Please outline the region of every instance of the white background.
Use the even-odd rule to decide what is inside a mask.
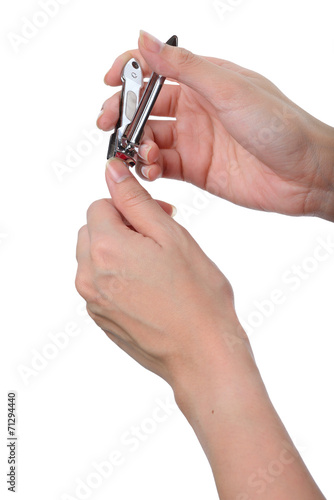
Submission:
[[[8,34],[22,36],[25,19],[43,22],[39,0],[1,1],[1,175],[0,248],[1,270],[1,351],[0,478],[2,498],[12,498],[6,490],[6,395],[8,390],[17,390],[18,476],[16,499],[57,500],[81,498],[74,493],[79,480],[85,482],[95,470],[93,463],[102,463],[117,449],[122,455],[124,462],[85,495],[90,499],[218,499],[210,468],[190,426],[178,409],[158,412],[166,421],[155,424],[151,418],[160,402],[173,397],[167,384],[122,353],[84,314],[84,304],[73,286],[76,271],[75,250],[77,231],[85,222],[86,210],[93,200],[108,196],[103,174],[109,134],[98,134],[86,155],[78,159],[78,165],[59,179],[54,172],[55,161],[64,165],[69,148],[77,149],[87,133],[95,130],[95,121],[103,101],[114,92],[103,84],[104,75],[120,52],[136,47],[140,27],[165,41],[174,33],[179,36],[179,44],[197,53],[225,58],[264,74],[301,107],[328,124],[334,125],[333,0],[280,0],[225,0],[230,9],[222,16],[212,0],[125,1],[64,0],[57,13],[15,50]],[[145,185],[153,196],[170,202],[180,209],[178,218],[232,282],[238,314],[245,323],[258,308],[255,301],[268,300],[273,289],[281,289],[286,302],[273,308],[266,317],[257,315],[259,325],[248,331],[261,373],[276,408],[321,489],[329,499],[334,498],[333,469],[333,291],[334,253],[311,269],[312,257],[319,238],[334,238],[334,225],[318,219],[289,217],[246,210],[219,199],[203,197],[200,209],[193,186],[167,180]],[[282,280],[285,273],[291,276],[292,265],[302,265],[308,269],[296,290]],[[24,378],[18,370],[31,367],[37,352],[55,355]],[[145,429],[135,451],[124,439],[136,425]],[[67,346],[57,349],[50,337],[73,326],[76,336],[61,335]]]

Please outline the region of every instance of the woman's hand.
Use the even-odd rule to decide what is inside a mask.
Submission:
[[[275,86],[263,76],[223,60],[197,56],[184,49],[162,44],[143,32],[139,40],[139,50],[132,50],[118,57],[105,78],[105,82],[112,86],[119,85],[121,71],[125,63],[132,57],[137,57],[147,78],[153,70],[177,81],[180,85],[164,85],[152,114],[177,119],[164,121],[151,119],[147,124],[143,143],[140,151],[143,161],[137,168],[138,173],[151,180],[160,176],[187,181],[242,206],[293,215],[315,215],[334,220],[334,129],[318,121],[293,103]],[[118,120],[120,92],[106,101],[97,124],[102,130],[112,130]]]
[[[115,343],[145,367],[164,378],[175,389],[177,385],[201,376],[205,364],[226,362],[228,357],[238,350],[250,354],[248,341],[236,317],[231,286],[216,266],[202,251],[187,231],[170,217],[156,201],[152,199],[120,160],[113,160],[105,173],[112,200],[99,200],[91,205],[87,214],[87,225],[80,229],[77,250],[78,270],[75,286],[87,302],[87,309],[90,315]]]
[[[78,269],[76,283],[77,289],[87,302],[87,309],[90,315],[115,343],[142,365],[162,377],[172,386],[178,405],[192,426],[210,462],[220,498],[249,500],[260,494],[264,500],[302,498],[306,500],[324,499],[305,466],[271,404],[252,355],[248,340],[236,317],[230,284],[214,264],[206,257],[193,239],[141,186],[121,161],[111,160],[106,175],[112,200],[100,200],[90,206],[87,216],[87,225],[80,230],[77,249]]]

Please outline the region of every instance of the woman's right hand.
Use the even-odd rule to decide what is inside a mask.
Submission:
[[[334,221],[334,129],[322,123],[304,111],[287,98],[280,90],[263,76],[224,60],[197,56],[182,48],[167,46],[142,31],[139,41],[139,50],[132,50],[118,57],[105,77],[105,82],[112,86],[121,85],[120,77],[123,66],[132,57],[137,58],[142,66],[145,77],[149,76],[152,70],[180,83],[180,85],[164,85],[151,115],[176,118],[176,120],[148,120],[140,152],[143,159],[137,166],[137,173],[151,180],[161,177],[184,180],[234,203],[250,208],[292,215],[316,215]],[[103,130],[112,130],[118,120],[120,92],[105,102],[102,115],[98,118],[98,126]]]

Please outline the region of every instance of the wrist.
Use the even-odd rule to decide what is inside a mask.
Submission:
[[[203,415],[211,415],[224,411],[239,411],[238,406],[244,404],[247,390],[250,398],[253,390],[258,390],[264,388],[248,339],[239,322],[231,329],[218,332],[217,341],[208,345],[200,350],[198,358],[191,369],[184,370],[175,377],[172,386],[177,404],[193,428]],[[211,338],[208,334],[205,338]]]
[[[334,221],[334,128],[322,123],[318,123],[316,129],[312,135],[312,141],[315,151],[315,170],[313,191],[309,199],[311,203],[310,213],[327,220]]]

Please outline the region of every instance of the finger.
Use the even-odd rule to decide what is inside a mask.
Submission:
[[[159,160],[149,165],[147,165],[138,161],[137,160],[136,167],[136,172],[140,178],[146,181],[153,181],[163,176],[163,172],[162,167],[159,162]]]
[[[177,212],[177,208],[173,205],[167,202],[160,200],[155,200],[167,214],[171,217],[175,217],[175,216]],[[125,216],[122,216],[125,224],[127,225],[131,224],[123,217]],[[112,202],[112,199],[110,199],[110,202]]]
[[[117,57],[109,71],[105,74],[104,80],[105,84],[112,86],[118,86],[122,84],[121,77],[122,71],[125,65],[131,58],[135,58],[139,63],[141,67],[143,74],[143,78],[148,77],[152,73],[152,69],[148,65],[144,58],[138,49],[133,49],[126,52]]]
[[[144,77],[149,77],[152,71],[152,70],[147,63],[138,49],[134,49],[126,52],[121,55],[116,59],[111,68],[107,73],[104,80],[107,85],[116,86],[121,85],[121,80],[120,75],[125,64],[133,57],[139,61],[142,67]],[[256,77],[261,75],[255,72],[230,61],[224,59],[207,56],[199,56],[204,59],[218,66],[223,67],[228,70],[247,76],[251,76]]]
[[[96,123],[97,127],[105,131],[109,131],[115,128],[119,117],[120,109],[120,104],[121,92],[122,91],[118,92],[110,98],[105,101],[99,114]]]
[[[149,164],[155,162],[159,157],[160,152],[159,150],[159,146],[151,139],[147,138],[149,131],[145,132],[145,137],[144,141],[140,145],[138,153],[140,161],[144,163],[148,163]]]
[[[122,219],[121,215],[115,207],[109,200],[101,199],[91,204],[87,211],[87,226],[91,245],[99,241],[106,241],[112,242],[116,240],[122,244],[128,234],[129,228],[127,227]]]
[[[162,165],[159,160],[161,153],[161,149],[175,149],[175,129],[176,125],[175,121],[159,120],[149,120],[145,128],[145,133],[139,149],[139,160],[136,165],[136,173],[142,178],[146,180],[154,180],[162,176]]]
[[[76,259],[78,262],[87,259],[89,255],[90,240],[87,225],[83,225],[85,226],[81,227],[78,233],[78,237],[76,249]]]
[[[175,117],[177,108],[177,103],[180,91],[180,87],[175,85],[164,85],[158,98],[151,112],[151,116]],[[101,129],[105,131],[111,130],[115,127],[119,117],[120,107],[121,92],[117,92],[117,93],[105,101],[97,119],[97,126]]]
[[[153,143],[157,144],[158,148],[163,149],[167,149],[174,148],[175,146],[177,134],[176,133],[176,125],[177,125],[175,120],[158,120],[150,119],[147,123],[143,140],[143,144],[147,143],[146,139],[147,135]],[[140,153],[142,157],[145,161],[149,161],[147,157],[143,157],[141,151]],[[151,161],[154,161],[153,155],[151,153]]]
[[[177,180],[184,180],[182,168],[182,162],[180,154],[176,150],[172,149],[160,149],[160,152],[158,160],[148,165],[139,161],[137,162],[136,167],[136,171],[140,176],[142,178],[146,180],[153,181],[161,177],[166,178]]]
[[[147,138],[147,134],[152,135],[150,128],[146,126],[144,142],[141,145],[139,149],[138,156],[135,169],[140,178],[144,180],[154,180],[162,176],[162,170],[159,165],[158,161],[160,156],[160,150],[157,144],[152,140]],[[158,166],[158,169],[152,169],[153,164],[154,165]]]
[[[139,49],[132,49],[124,53],[117,57],[112,66],[105,75],[104,80],[107,85],[114,86],[122,85],[121,79],[121,75],[124,65],[132,58],[137,59],[141,66],[144,78],[146,78],[150,76],[152,72],[152,68],[147,63]],[[226,69],[249,76],[255,73],[230,61],[208,56],[200,56],[204,59],[218,66],[222,66]]]
[[[149,120],[145,128],[145,132],[142,143],[139,149],[139,160],[136,165],[136,172],[143,179],[152,181],[163,176],[163,158],[160,150],[171,150],[175,149],[176,125],[176,121],[158,120]],[[180,161],[180,156],[174,152],[172,155],[173,158],[177,157]]]
[[[117,159],[108,160],[106,171],[106,179],[108,187],[114,203],[118,211],[126,218],[136,231],[151,238],[159,244],[159,236],[162,234],[163,228],[171,224],[171,219],[156,201],[152,199],[148,192],[144,189],[122,161]]]
[[[159,200],[155,200],[167,214],[171,217],[175,217],[177,210],[175,206],[169,203]]]
[[[196,55],[183,48],[171,46],[163,43],[145,32],[141,31],[139,39],[139,49],[147,64],[156,72],[185,84],[199,93],[216,107],[218,106],[229,109],[236,105],[236,97],[240,98],[241,103],[255,98],[248,95],[251,82],[241,74],[231,70],[226,67],[218,65],[204,57]]]
[[[160,200],[155,200],[161,207],[169,216],[174,218],[176,216],[177,212],[177,208],[173,205],[167,202]],[[125,225],[129,227],[134,230],[134,229],[129,222],[122,214],[120,214]],[[114,206],[113,199],[106,200]]]
[[[159,96],[157,100],[152,109],[151,116],[174,117],[176,116],[177,109],[179,96],[180,96],[181,88],[179,85],[174,85],[165,83],[160,91]]]

